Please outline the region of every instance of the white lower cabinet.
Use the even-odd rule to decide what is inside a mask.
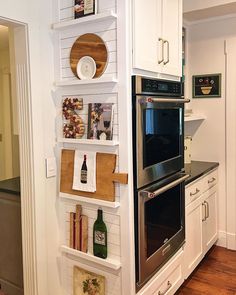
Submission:
[[[217,240],[217,172],[216,170],[212,172],[201,178],[186,188],[186,198],[191,197],[193,200],[189,202],[186,208],[186,241],[184,249],[184,277],[187,278],[195,268],[202,259],[207,252]]]
[[[181,248],[177,253],[150,281],[146,284],[144,288],[139,291],[137,295],[172,295],[176,292],[183,282],[184,281],[183,274],[183,251]]]
[[[185,277],[187,277],[195,268],[202,259],[203,251],[203,242],[202,238],[203,234],[202,223],[202,203],[200,199],[199,199],[189,205],[186,209],[186,242],[184,248],[184,265],[185,265],[184,269]]]
[[[206,252],[210,249],[217,239],[217,192],[212,187],[208,193],[208,194],[205,199],[204,204],[206,207],[206,218],[203,223],[203,246],[204,252]]]

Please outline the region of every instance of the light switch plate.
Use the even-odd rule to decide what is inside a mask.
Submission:
[[[47,158],[46,161],[46,177],[48,178],[57,176],[56,175],[57,167],[56,162],[56,158],[54,157],[49,157],[51,158]]]

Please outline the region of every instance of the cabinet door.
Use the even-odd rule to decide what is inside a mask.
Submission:
[[[205,253],[209,250],[216,241],[217,239],[217,193],[216,191],[209,193],[209,197],[206,198],[204,202],[206,207],[206,219],[203,224],[204,250]]]
[[[201,260],[203,255],[203,251],[202,244],[203,246],[202,237],[202,202],[199,201],[201,200],[197,200],[189,204],[186,208],[186,242],[184,250],[185,279],[189,276],[190,272],[191,273]]]
[[[161,38],[161,14],[162,0],[149,0],[147,3],[142,0],[133,0],[133,68],[154,72],[159,72],[162,66],[162,65],[157,62],[162,59],[162,41],[158,39]]]
[[[163,38],[166,40],[164,46],[164,64],[162,72],[166,74],[178,76],[182,77],[182,0],[163,0],[163,13],[162,17],[163,21]]]

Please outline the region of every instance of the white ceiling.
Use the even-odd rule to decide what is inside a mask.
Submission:
[[[236,2],[235,2],[227,4],[221,5],[220,5],[203,9],[195,10],[187,12],[186,11],[183,15],[184,19],[185,20],[189,22],[193,22],[215,17],[226,16],[231,14],[236,14]]]
[[[8,31],[8,27],[0,25],[0,50],[3,50],[8,48],[9,46]]]

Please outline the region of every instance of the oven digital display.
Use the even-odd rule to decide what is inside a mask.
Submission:
[[[158,89],[159,91],[163,91],[167,92],[168,90],[168,84],[165,84],[161,83],[163,84],[158,84]]]

